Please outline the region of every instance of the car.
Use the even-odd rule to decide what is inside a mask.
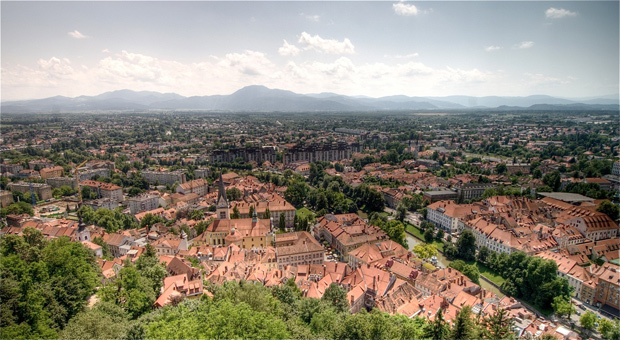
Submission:
[[[576,313],[576,315],[580,316],[581,314],[581,312],[577,310]]]

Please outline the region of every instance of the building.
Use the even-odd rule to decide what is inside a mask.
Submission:
[[[54,163],[49,160],[45,159],[41,159],[37,160],[33,160],[27,163],[30,170],[39,170],[44,168],[53,167]]]
[[[485,190],[491,188],[495,188],[495,185],[490,183],[468,183],[460,185],[457,189],[457,193],[458,197],[462,200],[474,200],[482,197]]]
[[[432,203],[443,200],[453,200],[457,199],[457,193],[456,191],[448,190],[441,190],[437,191],[427,191],[423,192],[423,199],[431,203]]]
[[[315,264],[321,265],[324,263],[325,255],[325,250],[311,234],[304,231],[289,233],[277,234],[275,238],[277,264],[279,269],[281,269],[285,266]]]
[[[142,175],[150,184],[154,184],[158,183],[161,185],[172,185],[176,183],[181,184],[186,182],[185,170],[168,171],[155,171],[143,170]]]
[[[241,218],[250,218],[250,207],[252,206],[259,216],[263,216],[268,208],[273,222],[273,223],[278,224],[280,219],[280,215],[284,213],[286,227],[293,227],[296,210],[294,206],[284,199],[277,195],[273,195],[271,200],[253,203],[239,202],[234,202],[234,206],[231,208],[230,213],[235,206],[238,210]]]
[[[598,278],[598,283],[595,296],[596,305],[606,314],[611,315],[617,318],[620,307],[619,305],[620,293],[620,282],[619,267],[611,264]]]
[[[50,185],[38,183],[17,182],[15,183],[9,183],[9,189],[12,191],[17,191],[29,195],[31,191],[30,192],[32,186],[33,190],[37,195],[40,200],[47,200],[52,198],[52,190]]]
[[[587,183],[598,184],[600,188],[600,190],[609,191],[613,190],[613,184],[609,180],[602,178],[585,178],[584,182]]]
[[[59,166],[52,166],[54,167],[50,167],[44,168],[40,170],[40,174],[41,178],[46,179],[56,177],[62,177],[63,175],[63,167]]]
[[[90,169],[84,170],[79,172],[79,180],[82,181],[89,180],[95,177],[102,177],[106,178],[110,177],[110,171],[108,168],[102,167],[104,168]]]
[[[210,176],[211,175],[211,171],[210,168],[200,168],[194,170],[194,174],[195,178],[205,178]]]
[[[227,199],[222,176],[220,175],[218,195],[216,203],[216,219],[209,225],[205,231],[205,241],[208,245],[217,246],[228,246],[234,244],[242,248],[248,249],[257,248],[264,248],[272,244],[272,228],[270,219],[259,219],[256,211],[251,218],[230,219],[230,206]]]
[[[122,188],[114,184],[102,182],[91,180],[87,180],[80,183],[80,187],[88,186],[92,191],[97,193],[97,198],[108,198],[115,202],[123,202],[123,195]]]
[[[3,208],[7,207],[8,206],[14,202],[12,193],[9,191],[1,190],[0,193],[0,207]]]
[[[298,144],[294,146],[286,151],[283,158],[285,164],[300,161],[306,161],[310,163],[318,161],[339,161],[345,159],[350,159],[353,152],[357,152],[361,151],[361,146],[356,143],[337,142],[333,143],[328,143],[320,144],[316,143],[306,144]]]
[[[240,158],[245,162],[256,162],[257,164],[261,164],[267,161],[273,164],[277,162],[277,152],[275,147],[269,146],[263,147],[255,147],[233,148],[226,150],[215,150],[209,157],[209,161],[212,163],[217,163],[224,162],[231,163]]]
[[[13,175],[17,175],[19,172],[20,171],[24,169],[22,165],[20,164],[0,164],[0,173],[2,173],[3,174],[8,172],[9,173]]]
[[[199,196],[205,196],[209,191],[209,183],[203,178],[198,179],[179,184],[176,188],[176,192],[183,194],[195,193]]]
[[[612,174],[616,176],[620,176],[620,161],[613,163],[612,172]]]
[[[469,215],[474,215],[480,213],[481,207],[471,204],[456,204],[453,200],[447,201],[438,201],[427,206],[427,219],[431,222],[448,233],[455,233],[459,231],[459,221]]]
[[[136,196],[128,199],[128,204],[131,214],[135,214],[140,212],[153,210],[158,208],[160,204],[159,203],[159,196],[155,195],[145,194],[143,195]]]
[[[62,186],[68,186],[75,190],[76,188],[76,182],[74,178],[66,177],[51,177],[53,178],[48,178],[44,181],[53,188],[58,188]]]
[[[99,199],[84,201],[84,205],[89,206],[95,211],[101,208],[112,210],[118,207],[119,206],[118,202],[113,200],[109,198],[99,198]]]
[[[349,252],[357,248],[366,243],[376,243],[388,239],[387,234],[381,229],[375,226],[369,225],[355,214],[341,214],[339,215],[326,215],[320,218],[318,224],[314,231],[315,237],[327,241],[332,247],[338,251],[343,258],[347,258]]]

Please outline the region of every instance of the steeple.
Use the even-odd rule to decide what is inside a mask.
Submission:
[[[258,218],[257,213],[255,208],[252,215],[252,223],[256,223],[258,222]]]
[[[224,219],[230,219],[229,203],[226,197],[226,193],[222,176],[221,171],[220,174],[218,192],[218,197],[216,205],[217,211],[217,219],[223,220]]]

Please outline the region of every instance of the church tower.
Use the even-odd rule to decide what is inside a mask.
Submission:
[[[230,219],[229,203],[226,197],[226,193],[222,176],[220,172],[219,184],[218,195],[216,206],[217,219],[222,220],[226,220]]]

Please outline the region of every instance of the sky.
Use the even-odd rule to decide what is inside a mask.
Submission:
[[[619,93],[619,1],[558,2],[521,1],[385,1],[307,2],[303,1],[151,2],[21,2],[1,1],[1,101],[65,96],[94,95],[121,89],[178,93],[185,96],[228,94],[249,85],[261,85],[305,94],[327,92],[375,97],[394,95],[423,96],[469,95],[474,96],[522,96],[542,94],[568,98],[585,98]]]

